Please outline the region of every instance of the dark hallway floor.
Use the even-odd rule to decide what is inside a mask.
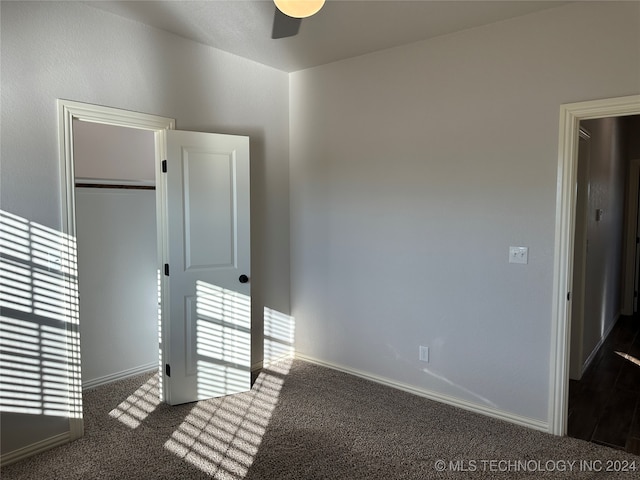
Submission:
[[[580,381],[571,380],[569,388],[569,403],[568,436],[593,442],[640,455],[640,316],[624,316],[620,318]]]

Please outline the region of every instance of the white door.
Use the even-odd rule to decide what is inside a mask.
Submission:
[[[161,339],[165,370],[163,380],[164,401],[173,405],[246,391],[251,388],[251,329],[249,183],[249,137],[167,130],[166,171],[162,174],[164,197],[161,210],[164,264],[161,274],[163,332],[167,339]]]

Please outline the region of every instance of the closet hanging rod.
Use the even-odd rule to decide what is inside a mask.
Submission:
[[[155,185],[135,184],[116,184],[98,183],[76,182],[75,185],[76,188],[108,188],[115,189],[150,190],[154,190],[156,189]]]
[[[155,182],[152,180],[133,180],[100,178],[82,177],[75,177],[75,186],[79,188],[105,188],[128,189],[155,190]]]

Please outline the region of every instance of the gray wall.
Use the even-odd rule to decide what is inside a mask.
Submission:
[[[586,362],[613,326],[619,315],[621,307],[625,190],[625,182],[628,167],[624,157],[622,127],[622,122],[618,117],[584,121],[580,123],[591,133],[590,146],[589,173],[588,177],[589,189],[586,214],[587,218],[586,229],[588,245],[586,264],[585,293],[585,304],[582,346],[582,366]],[[596,210],[602,210],[602,218],[596,221]]]
[[[74,143],[73,147],[74,161],[74,171],[76,178],[135,181],[155,182],[155,142],[153,132],[131,128],[75,120],[73,121]]]
[[[80,333],[83,388],[92,387],[158,366],[159,357],[158,338],[158,287],[156,241],[156,211],[155,192],[147,190],[97,189],[79,188],[76,192],[76,226],[78,245],[78,273]]]
[[[61,216],[56,99],[61,98],[176,118],[178,129],[247,135],[251,138],[253,328],[261,333],[264,306],[289,314],[288,75],[282,72],[92,8],[79,2],[1,2],[1,76],[2,170],[0,200],[2,210],[54,230],[60,230]],[[2,414],[2,454],[68,431],[68,422],[63,416]],[[253,362],[261,361],[263,338],[253,335]]]
[[[548,420],[552,295],[558,153],[558,117],[560,104],[640,93],[640,5],[636,3],[579,3],[291,74],[291,189],[292,313],[296,320],[296,348],[303,355],[365,373],[545,425]],[[529,246],[529,265],[507,263],[509,245]],[[430,363],[418,362],[418,345],[430,346]]]

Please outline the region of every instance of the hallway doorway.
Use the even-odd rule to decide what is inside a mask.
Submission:
[[[553,285],[549,403],[549,432],[556,435],[566,435],[568,419],[570,351],[574,255],[576,197],[579,129],[581,121],[601,118],[640,115],[640,95],[564,104],[560,106],[557,196]]]

